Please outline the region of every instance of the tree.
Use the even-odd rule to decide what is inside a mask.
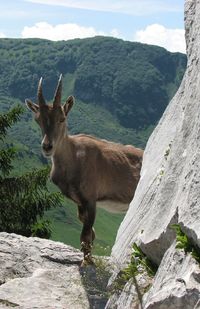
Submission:
[[[7,131],[19,118],[23,111],[21,105],[13,108],[8,112],[4,114],[0,114],[0,146],[2,146],[0,150],[0,231],[12,232],[28,236],[37,236],[47,238],[51,236],[50,222],[43,219],[44,212],[52,207],[58,206],[61,201],[61,193],[50,193],[47,187],[47,183],[49,172],[49,166],[42,169],[34,170],[19,176],[13,176],[13,169],[12,162],[15,157],[17,152],[16,149],[5,144]]]

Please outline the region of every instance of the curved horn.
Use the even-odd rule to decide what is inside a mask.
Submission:
[[[38,88],[38,92],[37,93],[39,106],[40,108],[41,106],[46,104],[45,100],[43,96],[42,89],[42,76],[39,81]]]
[[[62,84],[62,73],[59,78],[58,84],[54,95],[53,106],[55,107],[61,105],[61,100]]]

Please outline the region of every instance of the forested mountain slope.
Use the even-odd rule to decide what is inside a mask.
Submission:
[[[0,39],[0,95],[19,99],[23,101],[27,97],[34,99],[36,95],[37,84],[40,77],[44,76],[44,91],[48,100],[52,98],[59,74],[64,73],[64,97],[72,93],[77,100],[87,104],[82,108],[81,104],[77,103],[76,113],[74,112],[70,126],[73,132],[79,131],[79,127],[87,131],[98,131],[98,122],[103,126],[102,122],[104,118],[110,122],[114,122],[114,126],[122,126],[123,128],[140,130],[154,124],[158,121],[170,99],[180,84],[186,65],[186,56],[179,53],[171,53],[162,48],[134,42],[128,42],[108,37],[97,37],[88,39],[54,42],[36,39]],[[90,123],[85,114],[89,114],[88,107],[92,109],[92,114],[97,123]],[[123,141],[123,136],[115,138]],[[131,143],[131,135],[129,138]]]

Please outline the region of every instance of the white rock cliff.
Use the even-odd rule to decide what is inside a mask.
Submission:
[[[135,196],[119,229],[115,244],[112,250],[112,260],[119,270],[129,263],[132,245],[135,241],[147,256],[159,266],[152,288],[143,298],[143,309],[171,309],[182,308],[187,309],[200,308],[200,266],[190,255],[186,255],[183,250],[175,249],[175,233],[170,227],[172,223],[178,223],[192,242],[200,248],[200,58],[200,0],[185,0],[185,23],[188,63],[186,72],[181,85],[178,91],[170,103],[158,125],[151,136],[145,150],[140,182],[137,188]],[[127,305],[109,301],[106,308],[139,308],[133,304]]]

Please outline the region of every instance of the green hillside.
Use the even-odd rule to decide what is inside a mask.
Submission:
[[[144,148],[147,140],[151,132],[180,83],[186,67],[186,56],[179,53],[171,53],[162,48],[134,42],[128,42],[108,37],[96,37],[88,39],[54,42],[37,39],[0,39],[0,111],[6,111],[17,103],[24,104],[25,97],[36,101],[36,92],[39,79],[42,75],[44,79],[43,89],[46,98],[51,101],[59,75],[63,73],[63,101],[69,95],[73,94],[76,99],[76,103],[70,113],[68,121],[70,134],[87,133],[119,142],[132,144]],[[8,145],[15,144],[19,150],[19,155],[15,163],[15,172],[19,173],[48,163],[42,156],[40,150],[41,134],[29,111],[25,110],[20,122],[13,127],[9,133]],[[52,238],[79,247],[79,237],[81,225],[76,217],[76,206],[67,200],[62,208],[52,210],[46,215],[53,220],[53,229]],[[116,232],[122,217],[121,215],[112,215],[99,209],[96,224],[97,237],[96,246],[96,252],[102,253],[101,247],[111,246],[115,238]],[[57,190],[51,183],[50,190]]]

